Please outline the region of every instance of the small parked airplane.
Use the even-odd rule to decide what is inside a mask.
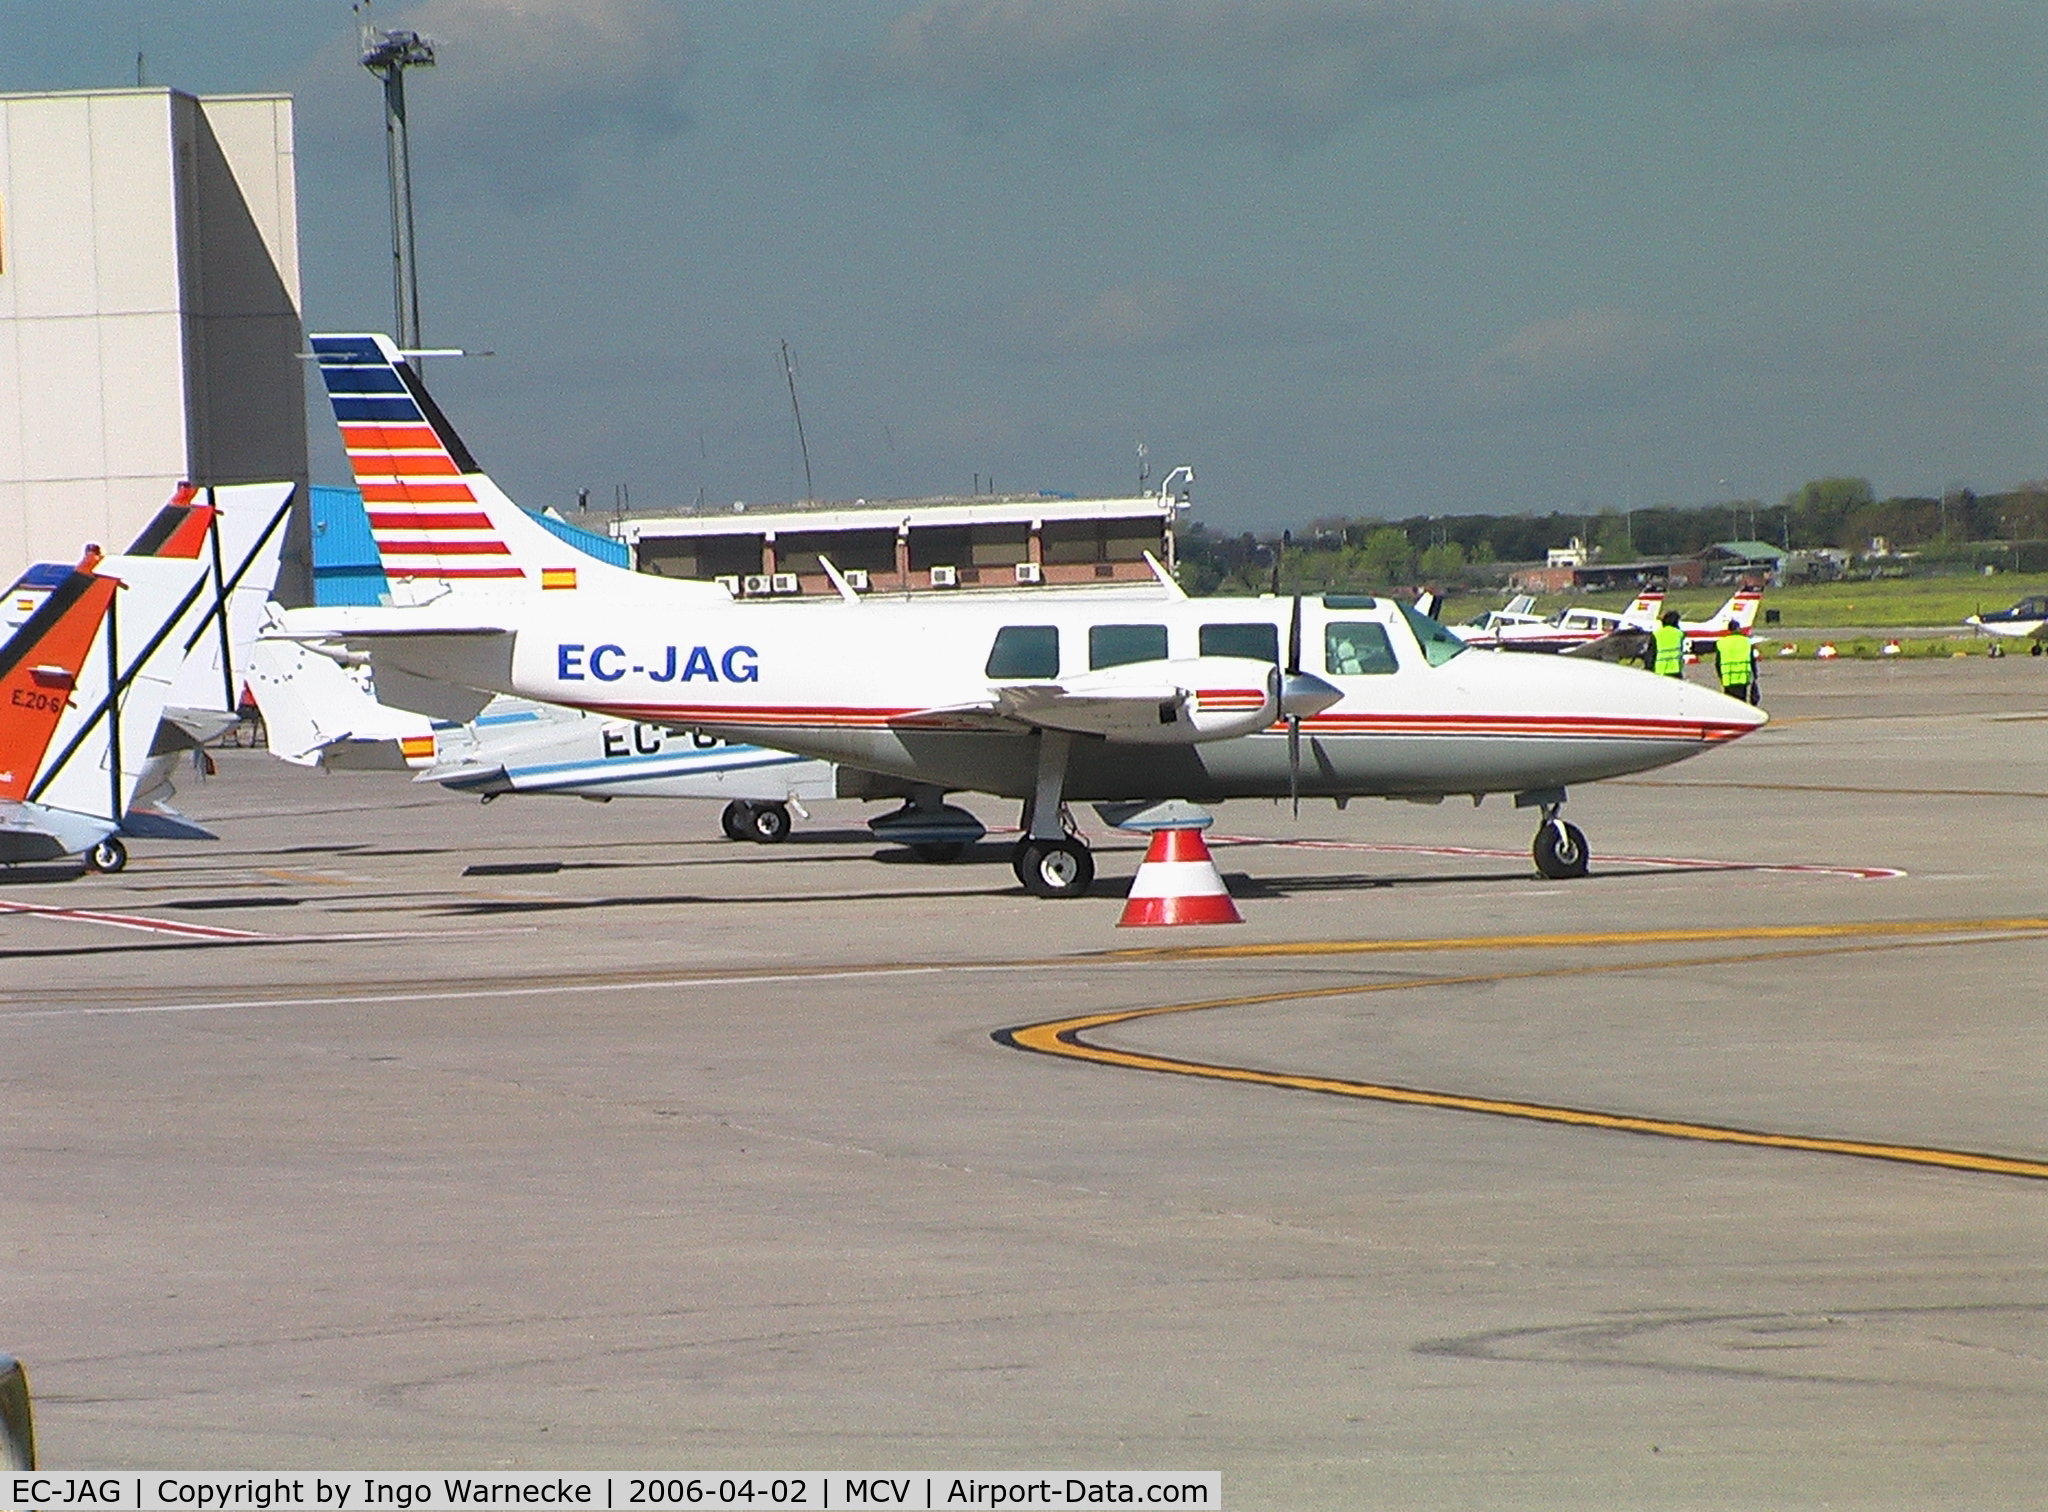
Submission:
[[[1024,835],[1011,855],[1018,879],[1036,896],[1079,896],[1093,879],[1093,857],[1065,814],[1069,799],[1093,800],[1128,815],[1173,800],[1377,796],[1425,802],[1505,791],[1541,814],[1533,854],[1547,876],[1585,874],[1585,835],[1560,817],[1568,786],[1678,762],[1759,728],[1766,716],[1713,690],[1593,661],[1478,656],[1436,622],[1400,603],[1363,595],[1196,601],[798,602],[762,607],[710,586],[647,576],[589,560],[571,565],[558,542],[534,593],[415,595],[414,605],[294,612],[280,632],[304,641],[341,641],[368,654],[375,674],[517,695],[621,719],[766,745],[879,773],[912,791],[906,820],[928,824],[924,843],[941,847],[955,809],[942,800],[953,789],[1022,798]],[[381,335],[313,338],[359,479],[418,561],[505,588],[530,575],[511,543],[543,532],[482,473],[403,356]]]
[[[272,754],[298,765],[414,770],[416,781],[431,781],[490,800],[509,793],[569,795],[605,802],[617,797],[728,799],[722,822],[728,837],[775,843],[789,836],[789,807],[837,795],[832,764],[703,736],[680,736],[664,726],[602,718],[584,711],[499,695],[468,723],[439,721],[377,702],[364,668],[349,668],[290,640],[262,640],[255,649],[252,680]]]
[[[1472,624],[1447,627],[1470,647],[1491,649],[1556,652],[1586,645],[1622,630],[1649,630],[1654,627],[1664,596],[1661,592],[1644,592],[1619,614],[1578,605],[1568,606],[1546,619],[1528,612],[1534,601],[1526,595],[1516,597],[1505,610],[1491,611]]]
[[[1970,627],[1998,637],[2032,640],[2031,655],[2043,655],[2043,641],[2048,638],[2048,596],[2030,595],[2005,610],[1973,614],[1963,622]]]

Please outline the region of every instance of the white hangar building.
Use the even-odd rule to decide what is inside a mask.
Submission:
[[[0,575],[3,583],[33,560],[73,560],[87,539],[119,550],[182,479],[205,485],[293,478],[305,500],[308,467],[291,100],[283,95],[197,97],[163,87],[0,96]],[[303,501],[287,547],[285,591],[311,601]]]

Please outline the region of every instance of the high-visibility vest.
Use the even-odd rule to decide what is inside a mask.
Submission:
[[[1720,637],[1716,644],[1717,666],[1721,684],[1724,688],[1749,684],[1753,675],[1753,641],[1741,631],[1731,631]]]
[[[1677,625],[1658,624],[1653,631],[1654,656],[1653,669],[1658,675],[1677,677],[1683,676],[1684,633]]]

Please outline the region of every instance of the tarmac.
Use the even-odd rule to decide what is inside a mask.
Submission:
[[[1014,882],[1000,833],[953,865],[923,864],[871,840],[861,804],[822,804],[782,847],[725,841],[714,804],[463,798],[389,774],[307,772],[238,750],[178,799],[218,843],[139,842],[116,878],[31,867],[0,875],[0,1088],[0,1346],[29,1366],[44,1465],[65,1468],[1221,1469],[1227,1507],[2013,1507],[2048,1504],[2048,759],[2048,665],[2009,659],[1765,665],[1768,730],[1677,768],[1575,791],[1566,813],[1590,836],[1593,876],[1546,882],[1527,856],[1534,817],[1505,801],[1224,806],[1212,836],[1245,925],[1120,931],[1116,919],[1144,842],[1094,824],[1100,874],[1089,899],[1032,900]]]

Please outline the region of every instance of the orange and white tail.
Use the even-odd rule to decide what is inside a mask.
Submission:
[[[1627,629],[1654,629],[1665,597],[1661,591],[1641,593],[1628,607],[1621,616],[1620,626]]]
[[[380,334],[335,334],[310,337],[394,600],[416,604],[454,592],[498,597],[599,587],[609,593],[645,591],[648,580],[629,570],[596,560],[562,541],[508,498],[480,467],[430,395],[417,371],[389,338]],[[730,599],[724,590],[704,583],[706,601]]]
[[[119,584],[112,578],[95,574],[89,561],[56,583],[15,635],[0,650],[0,799],[25,800],[62,716],[73,700],[88,654],[97,639]]]
[[[92,623],[92,639],[67,691],[25,797],[28,802],[117,825],[123,819],[149,761],[173,681],[188,654],[179,628],[208,611],[211,563],[206,558],[120,555],[99,560],[92,575],[110,584],[106,607]]]

